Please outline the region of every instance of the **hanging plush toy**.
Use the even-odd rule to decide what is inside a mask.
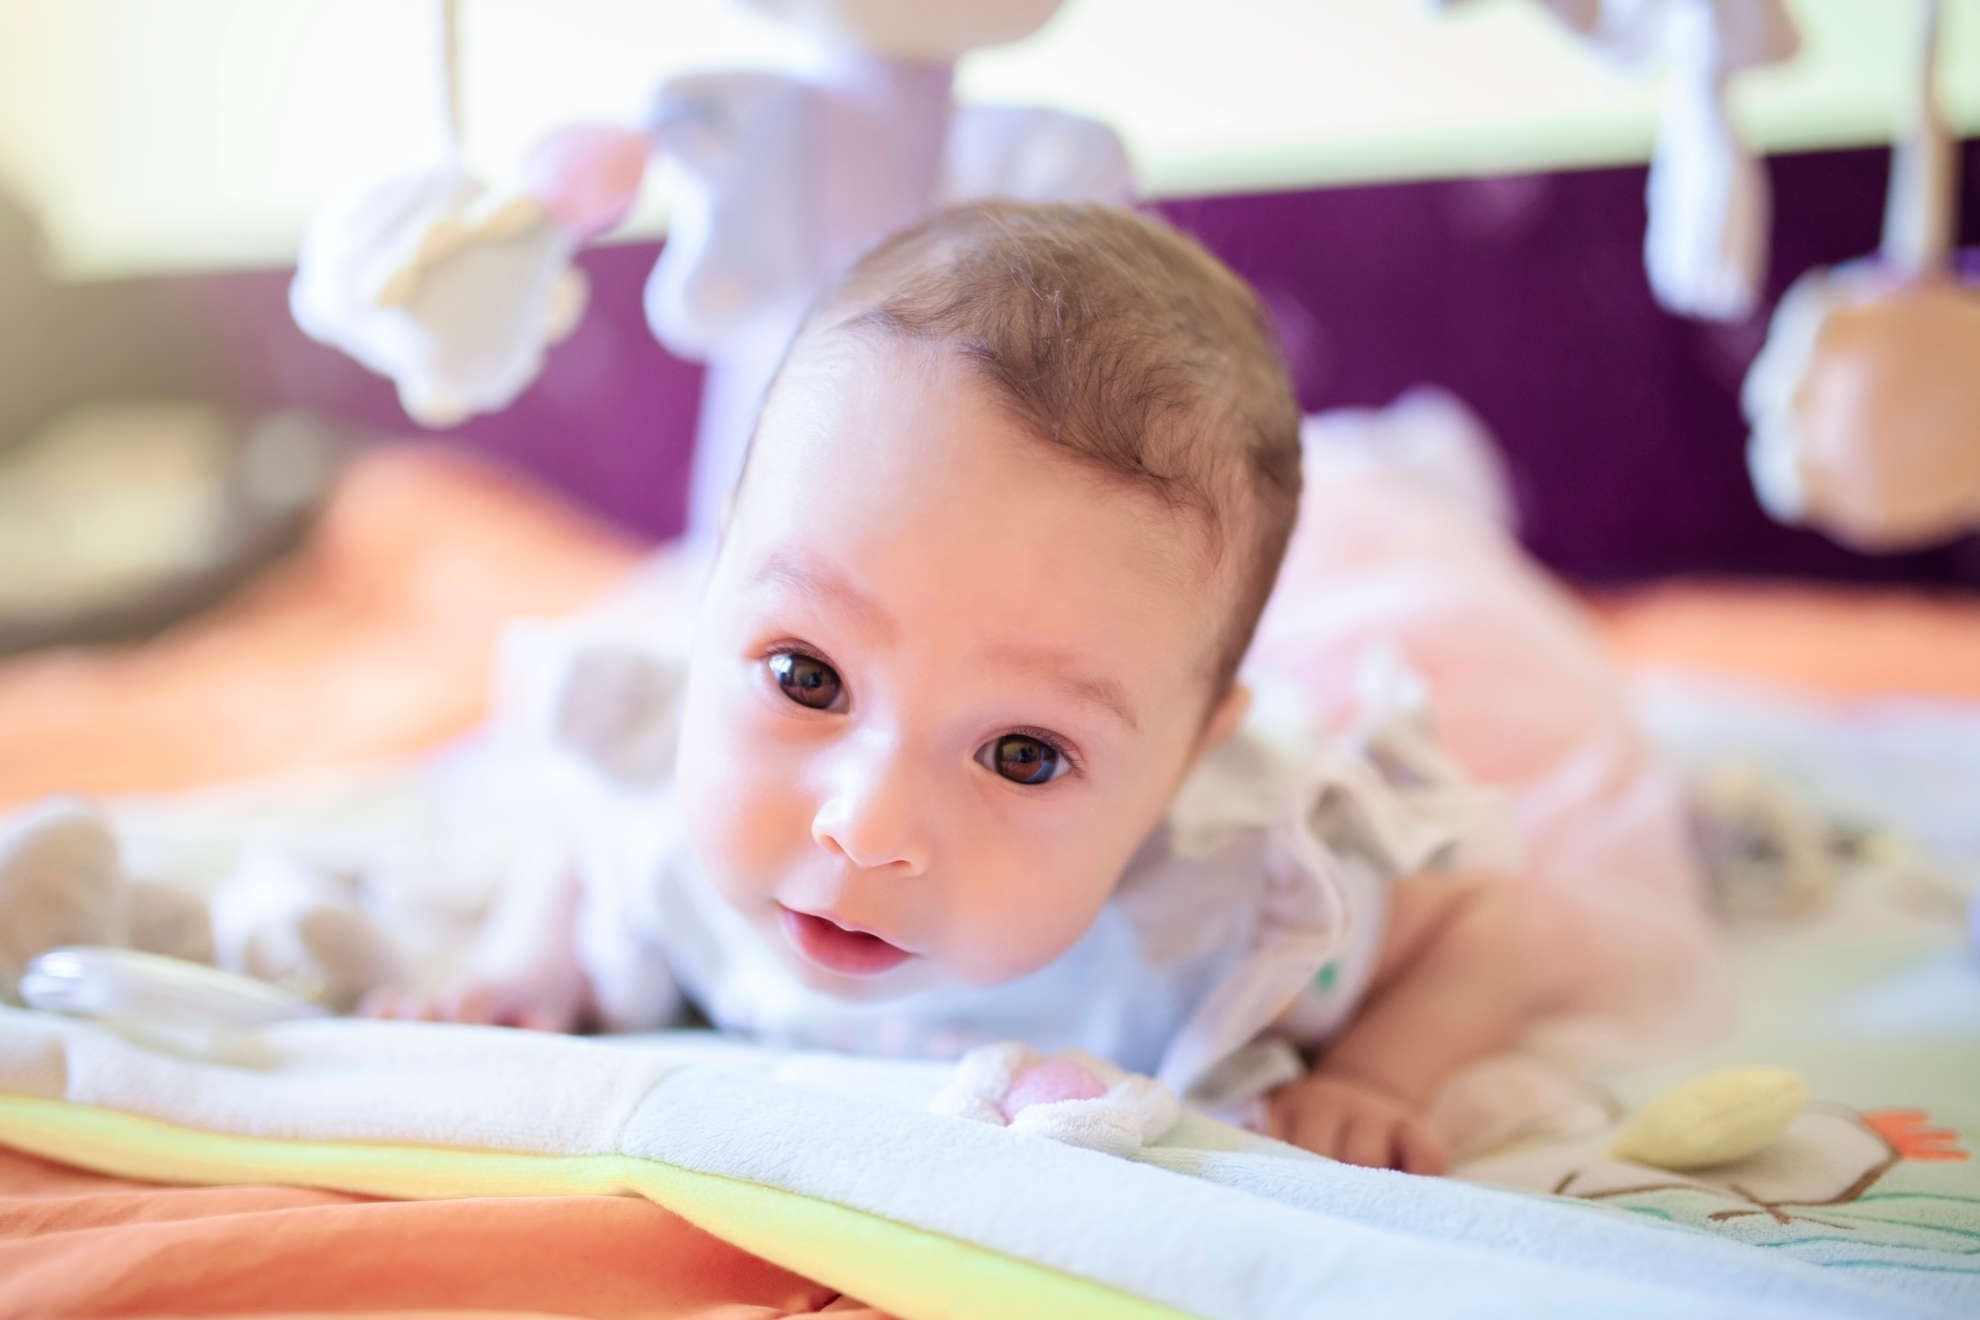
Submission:
[[[1728,87],[1736,73],[1789,59],[1800,45],[1796,30],[1780,0],[1539,0],[1552,16],[1613,64],[1636,73],[1662,63],[1668,70],[1667,90],[1649,171],[1644,255],[1649,283],[1660,305],[1679,315],[1737,321],[1753,311],[1767,264],[1771,203],[1766,173],[1728,114]],[[1462,0],[1431,0],[1446,7]]]
[[[585,283],[569,262],[587,233],[526,192],[492,190],[469,176],[461,162],[455,0],[435,0],[433,31],[442,158],[426,169],[391,177],[337,202],[312,219],[303,236],[291,299],[292,314],[303,331],[395,381],[405,412],[422,426],[443,427],[507,406],[540,370],[544,349],[574,327],[585,303]]]
[[[1918,24],[1912,90],[1893,161],[1881,251],[1875,257],[1803,275],[1785,294],[1744,386],[1742,400],[1751,428],[1748,464],[1761,503],[1776,520],[1814,527],[1858,550],[1882,553],[1918,548],[1980,528],[1980,264],[1960,272],[1953,251],[1957,158],[1955,144],[1938,104],[1935,85],[1937,0],[1915,0]]]
[[[495,193],[467,179],[453,156],[422,175],[391,180],[322,215],[305,238],[292,303],[302,328],[396,380],[409,414],[430,426],[505,407],[539,371],[544,347],[569,329],[582,306],[583,282],[568,264],[577,247],[623,218],[643,184],[649,155],[666,161],[675,175],[668,240],[646,288],[647,321],[668,350],[708,364],[689,507],[689,531],[711,530],[735,478],[761,393],[807,305],[840,271],[876,241],[951,202],[994,195],[1025,200],[1130,201],[1134,188],[1124,148],[1106,126],[1042,108],[956,106],[954,63],[969,50],[1027,37],[1057,10],[1060,0],[748,0],[812,37],[821,53],[814,71],[695,74],[666,82],[640,128],[572,127],[550,134],[529,153],[519,190]],[[439,4],[443,103],[453,96],[452,0]],[[457,116],[448,114],[449,142],[457,141]]]

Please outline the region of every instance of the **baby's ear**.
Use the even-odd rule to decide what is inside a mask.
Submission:
[[[1248,711],[1252,695],[1250,688],[1242,682],[1233,682],[1211,711],[1199,736],[1195,755],[1200,758],[1220,744],[1234,732]]]

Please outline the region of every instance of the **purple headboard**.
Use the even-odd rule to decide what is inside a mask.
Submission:
[[[1737,386],[1765,331],[1766,312],[1739,326],[1679,322],[1653,307],[1641,268],[1644,169],[1635,167],[1532,176],[1371,186],[1170,202],[1161,211],[1202,238],[1258,286],[1280,321],[1307,408],[1385,403],[1416,382],[1439,383],[1468,401],[1496,431],[1513,469],[1528,542],[1542,559],[1570,576],[1600,582],[1703,570],[1980,585],[1980,538],[1924,553],[1872,560],[1767,521],[1746,484]],[[479,419],[451,434],[460,443],[507,459],[635,530],[665,536],[679,527],[700,372],[659,349],[641,319],[640,290],[657,248],[641,243],[593,250],[582,259],[593,285],[592,309],[574,337],[551,352],[545,376],[502,416]],[[173,321],[180,336],[211,336],[194,388],[217,388],[248,404],[297,404],[385,431],[410,431],[387,384],[300,335],[287,316],[285,271],[154,280],[128,289],[132,304]],[[1770,300],[1801,270],[1868,252],[1878,239],[1888,153],[1855,149],[1773,159],[1776,213]],[[1964,243],[1980,243],[1980,141],[1964,145]]]

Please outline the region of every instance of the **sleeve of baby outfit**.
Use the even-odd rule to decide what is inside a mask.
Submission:
[[[1292,826],[1295,851],[1314,853],[1312,867],[1329,869],[1345,915],[1345,926],[1334,952],[1318,966],[1278,1024],[1278,1030],[1304,1047],[1315,1046],[1337,1034],[1358,1006],[1377,967],[1387,923],[1390,884],[1405,877],[1429,872],[1504,868],[1516,852],[1507,803],[1471,782],[1431,738],[1424,683],[1390,651],[1370,651],[1360,669],[1357,721],[1346,737],[1324,745],[1309,762],[1299,796],[1305,812]]]
[[[512,624],[502,643],[493,700],[493,724],[519,754],[558,757],[610,784],[627,788],[657,785],[671,778],[685,665],[679,658],[642,639],[582,621]]]
[[[1316,1045],[1339,1029],[1368,985],[1381,945],[1390,882],[1403,876],[1448,866],[1481,864],[1503,837],[1495,807],[1439,754],[1424,731],[1420,683],[1382,656],[1368,667],[1365,719],[1339,737],[1322,737],[1292,691],[1259,685],[1247,729],[1191,779],[1170,818],[1180,850],[1208,852],[1220,831],[1255,830],[1262,877],[1248,947],[1186,1023],[1162,1062],[1162,1080],[1212,1109],[1228,1111],[1304,1070],[1297,1047]]]

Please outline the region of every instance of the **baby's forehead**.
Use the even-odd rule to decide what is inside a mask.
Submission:
[[[1187,572],[1173,573],[1174,564],[1150,564],[1156,571],[1171,571],[1178,587],[1219,570],[1230,555],[1229,540],[1241,517],[1242,492],[1172,459],[1166,475],[1148,455],[1165,447],[1146,443],[1137,459],[1069,442],[1060,429],[1033,416],[963,346],[937,342],[906,342],[830,327],[809,332],[795,343],[769,393],[752,442],[752,456],[798,475],[847,454],[871,455],[872,448],[889,440],[908,448],[920,444],[921,436],[881,427],[833,425],[850,395],[869,413],[887,413],[910,399],[944,417],[993,414],[999,425],[973,431],[982,445],[1022,457],[1047,483],[1075,488],[1091,516],[1121,512],[1160,530],[1165,544],[1186,551]],[[944,479],[993,481],[987,470],[964,465],[941,472]]]
[[[871,443],[871,434],[839,432],[825,423],[835,400],[855,392],[867,394],[869,405],[884,410],[908,395],[930,398],[941,413],[952,414],[989,407],[1003,421],[993,435],[998,447],[1025,455],[1056,482],[1075,482],[1093,509],[1127,509],[1188,551],[1188,572],[1177,577],[1177,585],[1222,573],[1246,557],[1258,512],[1238,461],[1215,462],[1225,424],[1220,407],[1176,404],[1125,433],[1097,438],[1093,414],[1105,411],[1104,399],[1070,409],[1083,416],[1044,415],[964,344],[938,341],[905,341],[843,325],[809,330],[795,342],[766,398],[751,450],[781,448],[806,464],[824,460],[837,446]]]

